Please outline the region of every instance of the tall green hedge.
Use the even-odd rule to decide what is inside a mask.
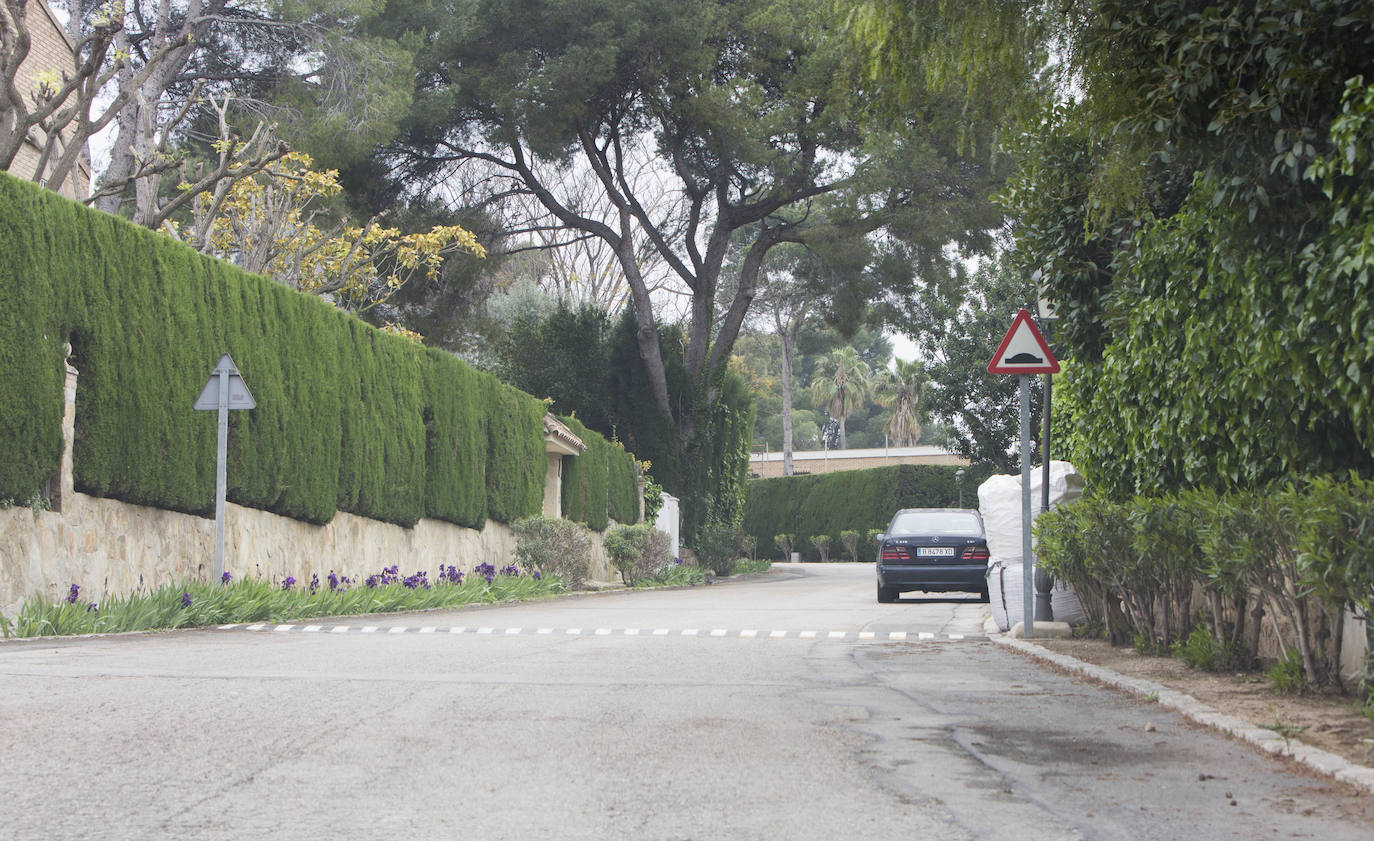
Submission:
[[[830,535],[832,548],[843,546],[839,532],[850,529],[864,534],[870,529],[884,529],[897,509],[916,507],[954,507],[958,504],[959,490],[955,465],[896,465],[879,468],[753,480],[747,485],[741,531],[756,538],[760,553],[774,552],[774,536],[785,532],[797,536],[795,549],[808,559],[819,559],[808,538],[815,535]],[[977,506],[977,487],[994,471],[990,466],[965,467],[963,494],[966,507]],[[860,559],[870,554],[866,547],[861,549]],[[832,551],[833,557],[843,557],[842,551]]]
[[[604,531],[612,518],[620,524],[633,524],[639,521],[638,490],[638,476],[633,457],[617,443],[609,442],[571,416],[558,418],[588,446],[582,454],[564,458],[562,495],[562,513],[565,518],[583,523],[593,530]]]
[[[338,509],[409,527],[424,515],[476,528],[488,517],[504,522],[540,513],[545,469],[541,402],[470,368],[452,357],[372,328],[317,299],[197,253],[172,240],[0,173],[0,441],[0,498],[33,499],[58,471],[61,451],[62,344],[70,341],[79,375],[74,475],[79,491],[198,515],[212,513],[216,414],[190,408],[221,354],[230,353],[257,401],[257,409],[230,413],[229,499],[313,523],[327,523]]]

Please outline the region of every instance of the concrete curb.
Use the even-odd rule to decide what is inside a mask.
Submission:
[[[1226,715],[1186,694],[1147,680],[1127,677],[1106,668],[1084,662],[1073,657],[1050,651],[1029,641],[1014,639],[1002,634],[991,634],[990,638],[997,644],[1016,650],[1034,658],[1052,663],[1068,671],[1080,673],[1108,686],[1152,700],[1179,713],[1190,720],[1217,730],[1274,755],[1288,757],[1314,771],[1374,793],[1374,769],[1352,763],[1344,758],[1309,746],[1296,739],[1284,740],[1279,734],[1234,717]]]

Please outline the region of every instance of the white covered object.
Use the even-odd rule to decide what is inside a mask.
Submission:
[[[995,559],[990,562],[987,572],[989,603],[992,617],[1001,632],[1006,632],[1016,623],[1022,621],[1024,616],[1023,587],[1023,569],[1019,561],[1010,563]]]
[[[1051,591],[1051,608],[1054,620],[1067,623],[1071,625],[1081,625],[1087,622],[1086,614],[1079,599],[1074,591],[1065,583],[1057,581]]]
[[[978,487],[979,509],[984,522],[990,557],[1008,562],[1019,562],[1022,555],[1022,516],[1021,475],[994,475]],[[1084,479],[1069,462],[1051,460],[1050,465],[1050,507],[1080,497],[1084,486]],[[1043,468],[1034,468],[1031,477],[1032,518],[1040,513],[1041,507]]]

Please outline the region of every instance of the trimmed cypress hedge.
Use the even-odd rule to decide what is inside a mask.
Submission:
[[[608,499],[608,445],[601,437],[591,432],[579,421],[572,417],[560,417],[559,420],[566,424],[586,445],[586,450],[579,456],[565,457],[563,465],[562,513],[565,519],[583,523],[589,528],[599,532],[605,531],[609,524]]]
[[[257,403],[257,409],[230,413],[229,498],[237,503],[316,523],[329,522],[337,509],[410,527],[424,515],[479,529],[488,517],[506,523],[541,512],[544,473],[543,404],[450,356],[379,331],[308,295],[210,258],[156,233],[0,173],[0,441],[0,498],[28,501],[58,472],[61,457],[62,343],[70,340],[79,377],[74,464],[77,490],[139,504],[205,515],[213,513],[216,413],[190,409],[221,353],[231,353]],[[583,439],[608,443],[584,430]]]
[[[605,531],[611,519],[622,524],[633,524],[639,522],[638,489],[638,475],[633,456],[617,443],[609,442],[571,416],[560,418],[588,447],[580,456],[565,457],[563,465],[562,512],[564,518],[583,523],[595,531]]]
[[[958,483],[955,477],[956,465],[894,465],[873,469],[751,480],[747,486],[741,531],[756,538],[761,555],[774,552],[774,535],[788,533],[796,535],[795,549],[808,559],[820,558],[808,538],[825,533],[831,537],[832,556],[842,557],[840,531],[853,529],[862,535],[871,529],[884,529],[897,509],[917,507],[955,507],[958,502]],[[966,467],[963,485],[965,502],[976,508],[978,486],[996,470],[986,466]],[[869,554],[868,547],[861,547],[860,559]]]
[[[638,474],[634,456],[625,450],[618,442],[613,441],[608,444],[608,516],[621,524],[634,524],[640,521]]]

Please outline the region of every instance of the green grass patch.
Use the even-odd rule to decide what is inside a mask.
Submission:
[[[734,575],[753,574],[767,572],[771,569],[772,563],[772,559],[751,559],[744,558],[736,560],[734,567]]]
[[[317,580],[302,585],[289,578],[281,582],[251,579],[215,584],[197,582],[169,585],[96,604],[80,597],[78,584],[65,597],[55,600],[40,596],[25,603],[14,621],[0,617],[0,628],[7,638],[169,629],[236,623],[296,621],[304,618],[412,611],[551,597],[569,590],[560,579],[519,574],[513,566],[499,572],[486,565],[466,577],[451,568],[435,581],[420,573],[402,578],[393,566],[383,573],[360,580],[338,579],[322,584]]]

